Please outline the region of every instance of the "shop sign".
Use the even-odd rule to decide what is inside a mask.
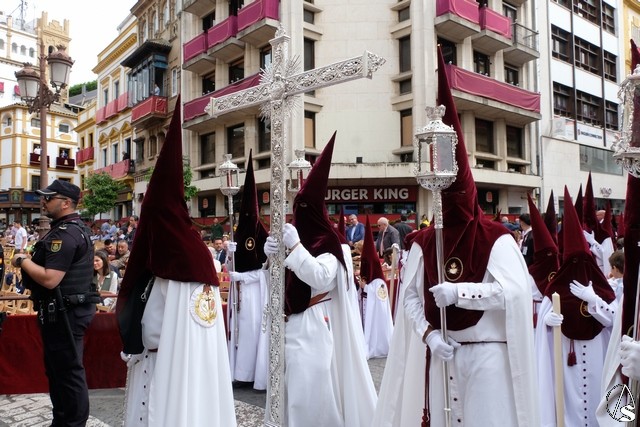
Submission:
[[[417,186],[368,186],[366,187],[338,187],[328,188],[325,200],[327,202],[412,202],[417,200]]]

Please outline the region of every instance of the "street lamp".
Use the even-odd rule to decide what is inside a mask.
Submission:
[[[414,171],[418,183],[424,188],[432,191],[434,202],[434,220],[435,224],[438,283],[445,282],[444,270],[443,237],[443,211],[441,191],[449,187],[455,181],[458,170],[458,166],[454,156],[458,140],[456,132],[453,127],[446,125],[442,120],[446,107],[442,105],[437,107],[427,107],[426,112],[430,121],[425,127],[417,130],[414,142],[417,153],[417,164]],[[445,401],[445,425],[450,427],[451,421],[450,417],[451,412],[449,382],[449,369],[448,362],[443,361],[443,374]],[[441,333],[443,340],[447,342],[446,308],[442,307],[440,311]]]
[[[14,73],[18,82],[21,98],[27,104],[29,113],[39,112],[40,122],[40,187],[44,190],[48,185],[48,157],[46,127],[46,118],[47,110],[52,104],[60,99],[60,91],[67,86],[71,68],[74,62],[66,53],[66,46],[58,45],[56,50],[46,57],[44,53],[44,43],[39,42],[39,70],[36,70],[32,64],[26,62],[23,68]],[[39,220],[39,233],[41,237],[49,230],[49,220],[42,211]],[[50,89],[46,79],[46,66],[48,62],[50,82],[54,90]]]
[[[299,149],[294,150],[296,157],[292,162],[288,165],[289,175],[288,191],[294,194],[299,191],[304,181],[306,175],[311,168],[311,163],[304,158],[305,152],[306,151]]]
[[[613,158],[626,170],[634,177],[640,178],[640,65],[621,83],[618,96],[621,100],[623,109],[621,133],[619,138],[613,145],[614,153]]]

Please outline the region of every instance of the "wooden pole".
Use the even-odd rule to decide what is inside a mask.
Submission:
[[[562,338],[561,325],[553,327],[554,349],[555,390],[556,422],[557,427],[564,427],[564,387],[563,376],[564,362],[562,346]],[[561,314],[560,299],[559,293],[555,292],[552,294],[553,312],[559,315]]]

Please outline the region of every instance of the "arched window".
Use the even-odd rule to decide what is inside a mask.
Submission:
[[[26,51],[26,46],[22,45],[20,49],[21,56],[22,55],[26,55],[27,49]]]
[[[29,57],[34,58],[35,56],[35,50],[34,48],[30,48],[29,51]]]
[[[18,53],[18,47],[17,43],[12,43],[12,53]]]
[[[12,124],[12,116],[9,114],[5,114],[2,118],[2,125],[5,126],[11,126]]]
[[[5,41],[2,39],[0,39],[0,50],[4,50],[5,48]]]

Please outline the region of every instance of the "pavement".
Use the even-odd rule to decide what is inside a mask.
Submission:
[[[0,427],[45,427],[51,424],[51,404],[48,394],[24,394],[22,395],[0,395]],[[123,388],[109,389],[90,390],[90,402],[91,408],[89,421],[86,425],[90,427],[122,427],[124,408],[124,387]],[[234,394],[238,427],[254,427],[263,426],[264,410],[266,399],[266,392],[257,391],[252,388],[250,383],[236,383],[234,387]],[[378,390],[382,379],[386,358],[370,359],[368,363],[376,389]]]

